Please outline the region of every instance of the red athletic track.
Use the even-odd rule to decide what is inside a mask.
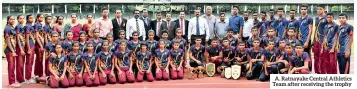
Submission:
[[[219,77],[221,76],[217,75],[217,73],[215,77],[206,77],[202,79],[188,80],[187,77],[187,73],[185,73],[185,79],[181,80],[158,81],[151,82],[147,82],[145,81],[141,83],[137,82],[133,83],[119,84],[109,84],[102,86],[97,86],[100,88],[269,88],[269,81],[265,82],[262,82],[254,80],[247,80],[246,78],[242,77],[238,80],[229,80],[222,78]],[[3,85],[2,88],[9,88],[8,85],[7,62],[6,60],[2,60],[2,67],[3,71],[2,78]],[[23,85],[22,88],[49,88],[49,87],[43,84],[32,84],[28,85]],[[353,58],[351,58],[351,74],[353,74],[354,65]],[[77,88],[98,88],[96,87],[89,87],[84,86],[80,87],[74,87]]]

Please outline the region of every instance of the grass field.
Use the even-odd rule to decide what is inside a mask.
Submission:
[[[2,33],[6,24],[6,20],[4,20],[3,19],[2,24],[3,22],[1,31]],[[352,25],[354,25],[354,20],[348,20],[347,22]],[[80,19],[82,20],[77,20],[78,22],[83,24],[83,22],[84,24],[86,20]],[[351,54],[353,57],[354,52],[354,48],[352,44],[352,50]],[[68,19],[63,21],[65,22],[63,23],[68,23],[71,21]],[[335,20],[336,23],[339,24],[338,20]],[[1,37],[4,37],[2,34]],[[313,37],[310,38],[313,39]],[[4,44],[4,39],[3,42]],[[313,33],[314,35],[314,32]]]

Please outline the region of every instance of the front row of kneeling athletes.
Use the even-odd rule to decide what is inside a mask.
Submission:
[[[54,46],[54,52],[50,54],[49,59],[49,66],[50,76],[45,80],[50,87],[55,88],[60,87],[58,86],[65,87],[80,86],[85,84],[87,86],[93,86],[104,85],[108,82],[112,84],[117,82],[121,83],[125,83],[127,82],[132,83],[136,81],[141,83],[144,79],[144,75],[146,76],[146,80],[150,82],[154,81],[154,77],[151,71],[152,67],[157,69],[153,71],[156,74],[155,77],[156,80],[169,80],[169,74],[171,75],[171,79],[183,79],[183,65],[182,67],[184,51],[179,48],[179,42],[174,42],[173,49],[169,50],[165,48],[165,41],[160,39],[159,44],[159,48],[155,50],[153,54],[147,49],[147,45],[144,41],[140,44],[141,50],[134,52],[128,49],[126,41],[121,41],[118,46],[118,50],[114,53],[109,50],[109,42],[105,40],[101,44],[102,49],[99,53],[95,53],[94,47],[95,47],[93,42],[89,41],[86,43],[86,47],[87,51],[83,53],[79,50],[80,42],[72,42],[72,51],[66,56],[61,43],[56,43]],[[55,33],[54,35],[59,35]],[[155,67],[152,66],[155,64]]]

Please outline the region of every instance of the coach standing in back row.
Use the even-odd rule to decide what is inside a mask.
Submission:
[[[207,45],[210,36],[209,31],[209,29],[206,19],[205,19],[201,17],[200,16],[200,10],[198,9],[197,8],[194,12],[196,17],[192,18],[189,22],[188,33],[188,40],[190,44],[191,42],[191,38],[197,38],[197,37],[201,38],[204,43],[205,41]]]
[[[113,26],[111,21],[108,17],[109,10],[107,9],[109,8],[103,8],[102,11],[102,17],[101,17],[96,21],[95,26],[96,29],[99,29],[99,33],[101,33],[99,35],[101,39],[106,39],[106,36],[108,33],[113,31]]]
[[[238,14],[239,10],[238,6],[233,6],[233,14],[229,19],[229,27],[232,28],[233,28],[234,34],[237,39],[238,37],[241,38],[242,36],[244,21],[243,22],[243,17]]]

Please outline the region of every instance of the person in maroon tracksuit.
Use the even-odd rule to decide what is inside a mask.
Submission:
[[[24,16],[22,15],[18,15],[17,17],[18,25],[16,25],[16,28],[15,26],[17,40],[16,41],[17,45],[16,43],[16,52],[17,56],[16,65],[16,70],[22,70],[20,71],[16,71],[16,80],[20,83],[24,83],[25,81],[23,76],[24,74],[23,69],[24,71],[24,64],[23,66],[25,59],[25,54],[26,56],[25,49],[25,30],[23,25],[24,21]]]
[[[70,85],[69,84],[66,74],[65,74],[67,70],[67,61],[68,61],[66,56],[63,51],[62,47],[60,43],[56,43],[55,48],[56,51],[54,56],[51,56],[49,59],[49,69],[51,73],[50,78],[48,82],[50,87],[53,88],[57,88],[59,87],[66,88]]]
[[[338,30],[338,26],[334,21],[333,23],[334,15],[333,13],[327,13],[327,26],[326,24],[323,30],[325,31],[325,37],[323,41],[322,46],[323,48],[321,49],[322,53],[322,56],[320,56],[320,59],[324,59],[325,61],[321,64],[324,64],[325,65],[320,68],[324,68],[321,70],[326,70],[326,73],[329,74],[337,74],[337,66],[336,61],[337,63],[335,47],[336,47],[336,39]]]

